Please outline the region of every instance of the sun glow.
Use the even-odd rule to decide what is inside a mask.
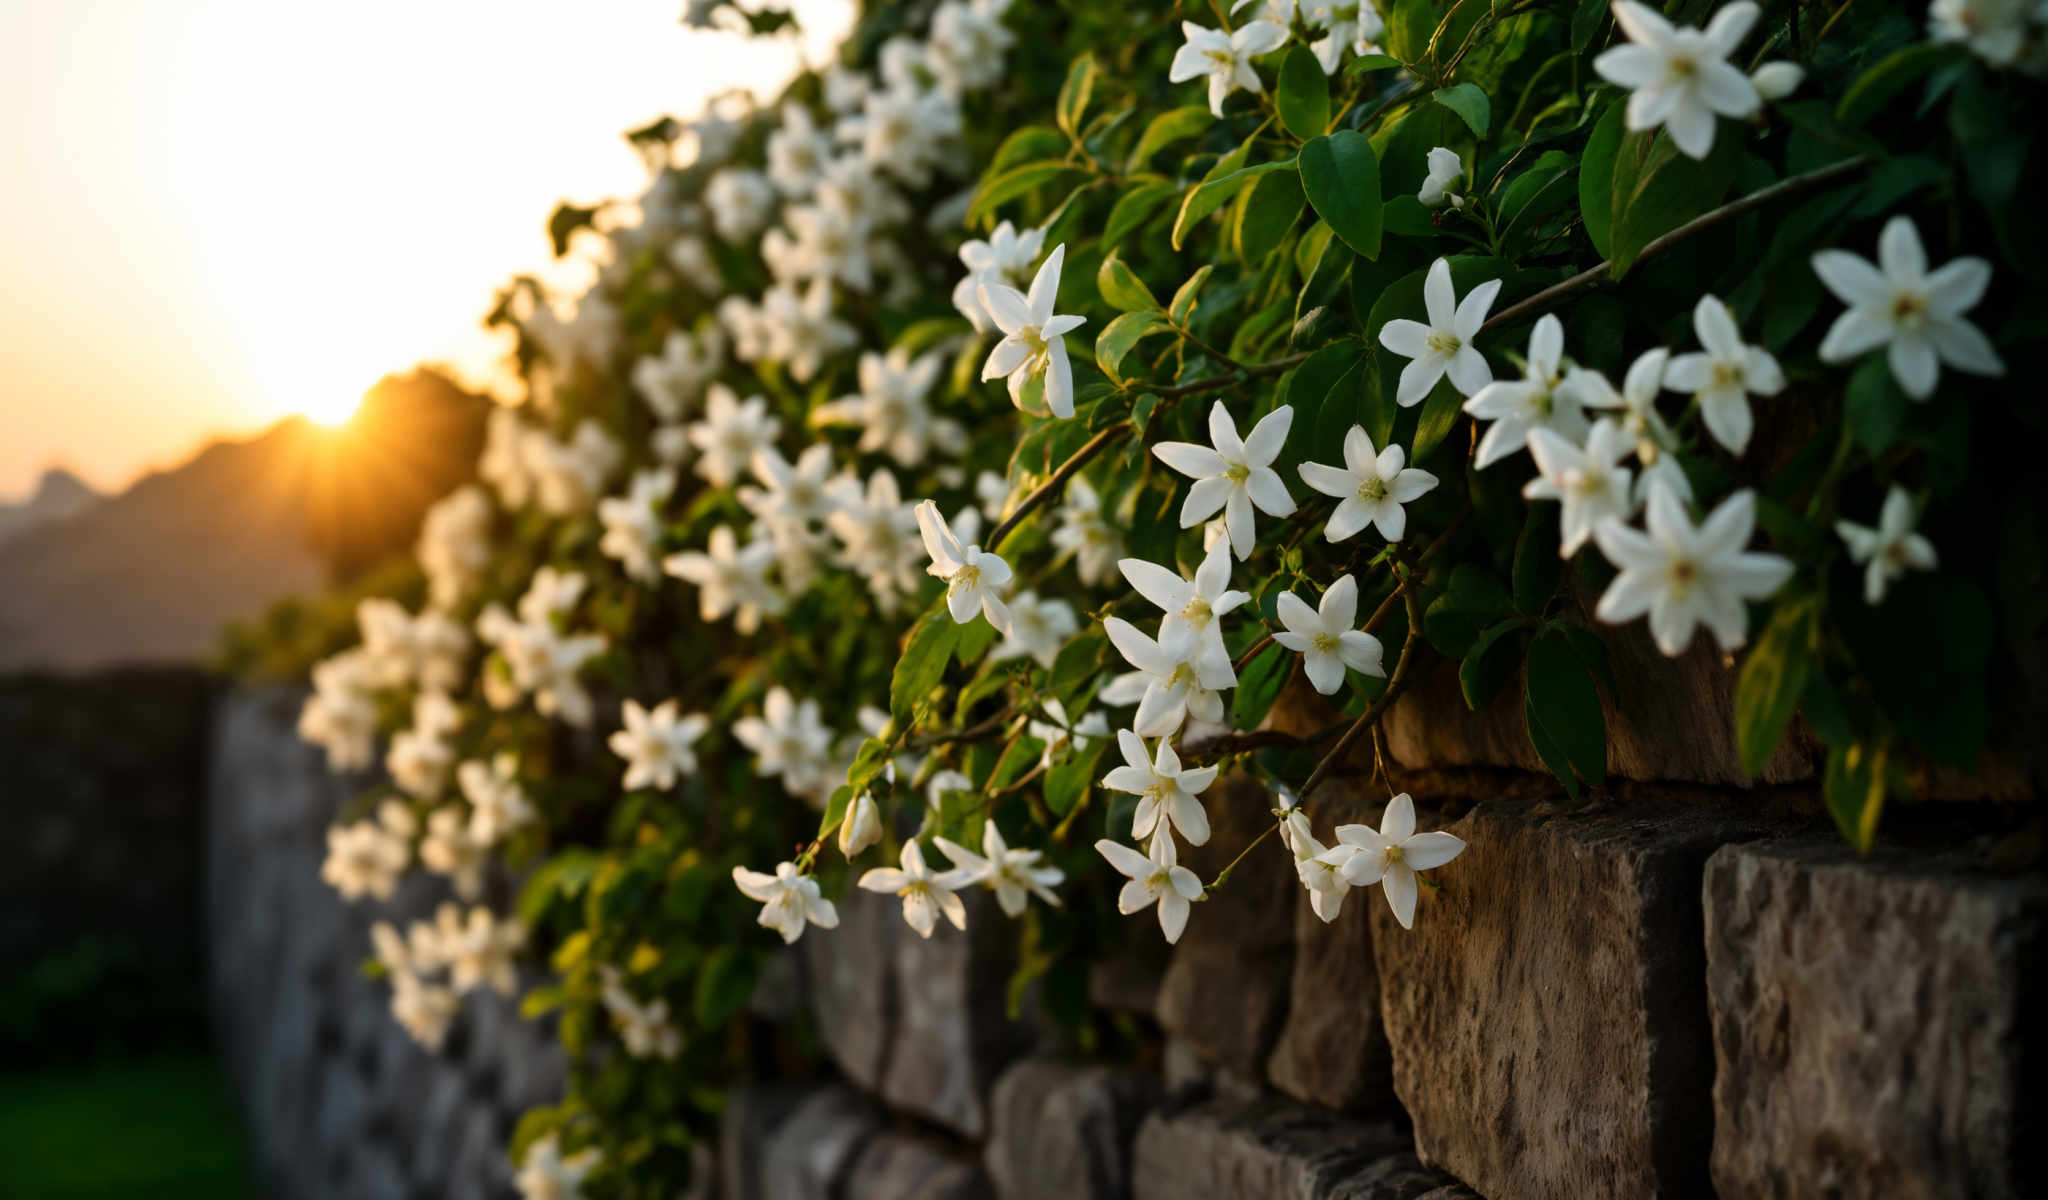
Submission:
[[[338,428],[346,424],[355,416],[362,402],[362,393],[343,390],[299,401],[292,410],[317,424],[330,429]]]

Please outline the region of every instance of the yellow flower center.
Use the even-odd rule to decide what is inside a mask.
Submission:
[[[1426,337],[1426,344],[1431,351],[1441,355],[1453,355],[1461,348],[1461,340],[1453,334],[1433,329]]]
[[[1207,601],[1198,596],[1189,601],[1182,609],[1180,615],[1184,622],[1195,628],[1202,628],[1213,618],[1213,610]]]
[[[1314,649],[1324,653],[1335,653],[1340,647],[1340,639],[1338,635],[1325,632],[1312,636],[1311,643]]]
[[[1386,481],[1376,476],[1368,476],[1359,483],[1356,493],[1358,499],[1368,502],[1376,502],[1385,498],[1387,494]]]

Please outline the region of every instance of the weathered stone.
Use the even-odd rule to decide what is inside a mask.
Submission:
[[[2042,965],[2048,958],[2048,878],[1989,876],[1963,859],[1886,853],[1865,861],[1830,838],[1726,847],[1709,860],[1705,883],[1708,983],[1717,1060],[1712,1178],[1723,1196],[2021,1197],[2048,1193],[2048,1152],[2039,1136],[2048,1094],[2040,1066],[2048,1036]]]
[[[1387,1041],[1380,1014],[1378,978],[1373,956],[1371,920],[1364,910],[1381,899],[1371,892],[1349,894],[1336,920],[1325,924],[1315,913],[1305,888],[1297,888],[1295,919],[1296,953],[1286,1021],[1268,1064],[1268,1077],[1275,1087],[1309,1102],[1347,1111],[1386,1111],[1394,1106]],[[1334,827],[1349,823],[1378,825],[1383,804],[1369,799],[1366,790],[1344,782],[1324,788],[1309,803],[1312,826],[1321,840],[1334,844]]]
[[[895,945],[896,1023],[879,1092],[891,1106],[935,1121],[976,1140],[988,1130],[988,1095],[1003,1067],[1028,1046],[1028,1031],[1005,1016],[1007,986],[1015,963],[1015,926],[1004,917],[991,892],[966,894],[967,928],[961,931],[942,921],[929,938],[898,936]],[[899,905],[891,896],[885,900],[893,911]]]
[[[904,928],[897,899],[851,888],[837,904],[841,925],[828,936],[803,938],[797,945],[802,952],[806,991],[818,1029],[833,1060],[850,1080],[867,1092],[879,1092],[895,1030],[895,946]]]
[[[1704,1193],[1711,1126],[1712,1067],[1707,1030],[1699,888],[1705,858],[1721,843],[1755,834],[1754,822],[1667,805],[1565,817],[1507,808],[1479,807],[1449,828],[1469,844],[1462,857],[1430,874],[1440,890],[1423,889],[1413,930],[1402,930],[1379,895],[1366,894],[1396,1092],[1414,1122],[1417,1150],[1425,1162],[1451,1172],[1494,1200],[1547,1197],[1690,1195]],[[1425,812],[1421,828],[1438,824]]]
[[[1137,1139],[1133,1175],[1133,1200],[1406,1200],[1451,1180],[1416,1163],[1406,1131],[1391,1123],[1363,1123],[1279,1100],[1252,1102],[1209,1100],[1183,1108],[1158,1110],[1144,1120]]]
[[[1160,1081],[1150,1073],[1096,1065],[1080,1066],[1044,1060],[1027,1060],[1008,1069],[994,1089],[992,1130],[983,1160],[1002,1200],[1121,1200],[1129,1195],[1132,1142],[1140,1119],[1159,1101]]]
[[[765,1195],[764,1177],[767,1154],[774,1135],[802,1102],[817,1092],[816,1084],[750,1083],[733,1090],[720,1117],[718,1167],[720,1191],[725,1200],[756,1200]]]
[[[989,1182],[975,1166],[932,1139],[892,1132],[879,1134],[863,1144],[847,1171],[842,1200],[984,1200],[989,1194]]]
[[[1138,1016],[1154,1021],[1158,1020],[1158,997],[1172,949],[1153,928],[1125,929],[1125,938],[1116,950],[1091,964],[1088,983],[1090,1004],[1099,1009]]]
[[[831,1200],[861,1144],[879,1128],[879,1115],[869,1101],[840,1085],[825,1086],[800,1103],[769,1137],[763,1149],[760,1196],[777,1200]]]
[[[1170,961],[1158,998],[1160,1025],[1184,1039],[1208,1061],[1251,1079],[1264,1078],[1266,1060],[1285,1017],[1294,943],[1294,902],[1299,883],[1286,849],[1276,837],[1239,862],[1226,885],[1196,906]],[[1203,798],[1213,830],[1206,846],[1181,848],[1181,862],[1208,882],[1272,823],[1273,795],[1249,774],[1222,779]]]

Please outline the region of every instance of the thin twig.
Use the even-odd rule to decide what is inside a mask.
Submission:
[[[1085,464],[1121,434],[1130,430],[1129,422],[1125,421],[1104,428],[1063,462],[1046,481],[1026,496],[1010,514],[1003,519],[989,535],[986,545],[991,552],[998,550],[1003,541],[1027,515],[1056,495],[1066,482]]]
[[[1005,723],[1016,714],[1014,710],[1007,707],[992,716],[974,724],[957,730],[947,730],[933,731],[906,738],[904,744],[907,749],[925,749],[948,743],[979,740],[998,730]]]
[[[1237,372],[1177,385],[1133,387],[1134,391],[1148,392],[1165,401],[1220,390],[1246,382],[1250,378],[1280,374],[1306,361],[1310,352],[1300,352],[1264,363],[1248,364]]]

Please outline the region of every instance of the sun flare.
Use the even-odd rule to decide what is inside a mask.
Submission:
[[[334,429],[346,424],[359,410],[363,398],[360,392],[337,391],[331,394],[297,401],[291,410],[324,427]]]

